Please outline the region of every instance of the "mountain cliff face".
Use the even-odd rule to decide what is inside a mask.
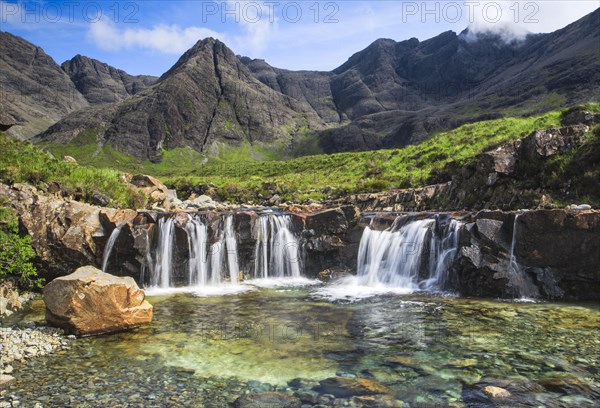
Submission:
[[[362,51],[355,54],[343,65],[329,73],[297,72],[276,69],[259,60],[243,60],[258,78],[272,88],[289,95],[300,95],[329,123],[335,123],[336,115],[324,116],[321,101],[328,100],[327,108],[337,113],[338,125],[321,133],[319,137],[321,146],[327,152],[395,147],[418,142],[434,131],[455,127],[469,121],[494,118],[506,113],[512,114],[535,113],[582,101],[597,100],[600,87],[600,9],[565,28],[549,34],[529,35],[524,41],[507,43],[497,35],[446,32],[421,43],[415,38],[400,42],[387,39],[379,39]],[[319,92],[306,92],[309,87],[304,84],[320,82]]]
[[[99,143],[111,143],[116,149],[141,159],[161,160],[161,150],[189,146],[202,153],[217,148],[219,142],[237,146],[247,143],[275,149],[290,144],[295,135],[311,130],[321,130],[326,124],[303,102],[274,91],[253,77],[247,67],[221,42],[212,38],[199,42],[184,54],[172,68],[160,77],[155,85],[114,105],[93,108],[70,115],[36,139],[43,141],[57,141],[63,143],[73,140],[84,130],[93,129]]]
[[[286,152],[307,140],[323,152],[376,149],[418,143],[433,132],[453,128],[468,122],[495,118],[505,115],[524,115],[538,113],[572,104],[598,100],[600,91],[600,9],[555,33],[530,35],[521,41],[505,42],[499,35],[471,33],[467,30],[459,34],[449,31],[423,42],[414,38],[399,42],[382,38],[351,57],[345,64],[330,72],[282,70],[271,66],[264,61],[235,56],[223,43],[212,39],[200,41],[183,55],[179,61],[156,81],[150,77],[133,77],[97,61],[78,56],[62,65],[78,88],[92,105],[105,104],[72,113],[40,135],[35,140],[65,143],[73,141],[84,131],[93,133],[100,145],[110,142],[118,150],[142,159],[161,160],[161,150],[187,146],[201,152],[216,153],[221,146],[253,145],[258,159],[264,149]]]
[[[133,76],[128,74],[124,71],[113,67],[100,61],[83,56],[78,55],[68,61],[65,61],[60,67],[66,72],[78,90],[86,99],[91,105],[100,104],[105,104],[118,102],[129,96],[137,94],[155,83],[158,78],[151,76]]]
[[[71,112],[89,105],[87,101],[77,90],[69,78],[61,69],[52,58],[45,53],[42,49],[18,37],[6,32],[0,32],[0,95],[0,130],[6,130],[9,135],[21,139],[27,139],[35,135]]]

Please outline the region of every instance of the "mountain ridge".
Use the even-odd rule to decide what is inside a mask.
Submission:
[[[600,62],[597,57],[600,45],[600,8],[564,28],[548,34],[531,34],[519,41],[505,42],[497,35],[488,33],[471,35],[468,29],[459,33],[448,31],[424,41],[413,38],[406,40],[378,39],[332,71],[293,71],[273,67],[263,60],[237,56],[222,42],[211,38],[200,40],[155,82],[127,95],[115,103],[72,113],[37,137],[37,141],[69,143],[86,131],[95,133],[95,140],[100,146],[110,142],[118,150],[138,158],[159,161],[163,148],[190,147],[202,153],[217,154],[222,147],[251,145],[254,158],[265,158],[264,151],[276,151],[282,155],[379,149],[418,143],[432,133],[477,120],[497,118],[507,114],[534,114],[576,103],[597,100],[600,87]],[[111,77],[112,83],[127,92],[126,80]],[[312,148],[304,150],[303,142]]]

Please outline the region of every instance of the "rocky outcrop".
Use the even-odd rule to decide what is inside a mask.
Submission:
[[[423,217],[441,219],[453,218],[461,222],[456,256],[449,265],[448,281],[443,289],[457,292],[464,296],[514,298],[526,297],[533,298],[575,300],[600,300],[600,211],[540,210],[520,213],[495,211],[485,211],[474,213],[420,214],[406,214],[399,220],[386,214],[378,215],[369,223],[372,229],[387,229],[393,223],[407,223]],[[429,247],[422,249],[422,268],[428,269]]]
[[[102,255],[102,250],[108,238],[102,225],[100,217],[101,208],[75,201],[70,201],[50,195],[42,195],[33,186],[17,184],[11,187],[0,183],[0,197],[4,197],[16,211],[19,216],[20,225],[23,230],[32,237],[33,246],[38,257],[38,262],[45,278],[51,279],[59,275],[63,275],[81,266],[91,264],[98,265]],[[103,209],[105,213],[113,215],[119,212],[115,209]]]
[[[574,199],[568,195],[573,189],[570,184],[575,177],[565,174],[564,185],[549,185],[548,177],[543,171],[549,159],[572,152],[579,152],[590,134],[590,126],[581,123],[563,128],[536,131],[522,139],[502,144],[478,155],[470,163],[459,169],[449,169],[445,172],[453,175],[451,181],[419,188],[369,194],[357,194],[326,204],[330,206],[338,206],[342,204],[352,204],[367,212],[394,211],[398,212],[471,210],[486,209],[514,210],[521,208],[544,208],[551,205],[551,198],[567,200]],[[577,110],[570,113],[580,112],[583,116],[588,115],[587,123],[593,123],[600,115]],[[586,191],[594,193],[595,189],[588,187]],[[594,148],[590,145],[588,150]]]
[[[302,247],[305,253],[305,260],[304,271],[310,276],[316,276],[320,272],[332,268],[339,272],[356,270],[356,257],[363,227],[358,225],[361,214],[357,207],[349,205],[312,214],[295,215],[302,223]]]
[[[152,306],[144,300],[145,296],[131,277],[120,278],[105,273],[91,266],[78,268],[73,274],[55,279],[44,287],[44,302],[46,306],[46,319],[49,324],[61,328],[67,332],[79,335],[93,335],[129,329],[148,323],[152,320]]]
[[[143,193],[147,195],[154,204],[155,209],[163,210],[170,210],[182,202],[177,197],[176,191],[168,189],[160,180],[148,175],[137,175],[132,177],[130,184],[140,189]]]

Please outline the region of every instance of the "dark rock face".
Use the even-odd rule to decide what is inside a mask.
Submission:
[[[0,129],[8,131],[9,135],[21,139],[28,139],[47,128],[71,112],[86,107],[88,103],[75,87],[69,78],[61,69],[52,58],[45,53],[42,49],[18,37],[6,32],[0,32],[0,86],[2,94],[0,101]]]
[[[91,105],[102,104],[106,104],[118,102],[128,97],[139,93],[154,84],[158,78],[144,75],[134,76],[128,74],[122,70],[117,69],[97,60],[78,55],[68,61],[65,61],[61,66],[70,78],[77,89]]]
[[[319,140],[325,152],[377,149],[383,147],[395,147],[418,142],[434,131],[455,127],[467,122],[497,118],[504,108],[519,103],[527,111],[535,112],[540,96],[553,92],[563,95],[570,104],[590,99],[589,82],[596,93],[600,83],[599,64],[597,60],[600,11],[597,10],[569,26],[550,34],[532,35],[519,42],[506,43],[495,35],[476,35],[467,31],[458,35],[450,31],[423,42],[414,39],[398,42],[388,39],[377,40],[365,49],[355,54],[343,65],[331,72],[292,72],[271,67],[262,60],[243,60],[259,80],[279,92],[306,100],[327,123],[342,125],[319,133]],[[319,92],[313,92],[309,83],[320,83]]]
[[[520,214],[497,212],[483,212],[475,215],[473,221],[466,224],[462,232],[460,254],[452,268],[457,277],[457,288],[462,295],[486,297],[518,297],[524,288],[532,296],[548,299],[597,300],[600,287],[600,211],[591,211],[538,210]],[[514,257],[519,269],[519,279],[510,281],[510,263],[514,236]]]
[[[88,116],[92,117],[93,128],[100,143],[111,142],[116,149],[140,159],[161,160],[161,150],[188,146],[200,152],[209,152],[223,142],[236,146],[246,143],[269,147],[288,146],[299,131],[323,129],[324,123],[303,103],[274,91],[255,79],[247,68],[222,42],[211,38],[199,42],[184,54],[176,64],[158,80],[157,84],[147,90],[108,107],[69,116],[40,136],[37,140],[67,142],[76,138],[82,130],[91,128]]]

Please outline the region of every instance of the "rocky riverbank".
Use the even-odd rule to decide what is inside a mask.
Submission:
[[[20,309],[37,296],[31,292],[20,292],[9,282],[4,283],[0,284],[0,318],[9,316]]]
[[[13,373],[15,369],[13,366],[16,363],[22,363],[31,358],[47,355],[56,351],[69,349],[68,338],[64,336],[64,332],[60,329],[42,326],[37,328],[34,323],[30,323],[25,327],[0,327],[0,390],[14,381]]]

